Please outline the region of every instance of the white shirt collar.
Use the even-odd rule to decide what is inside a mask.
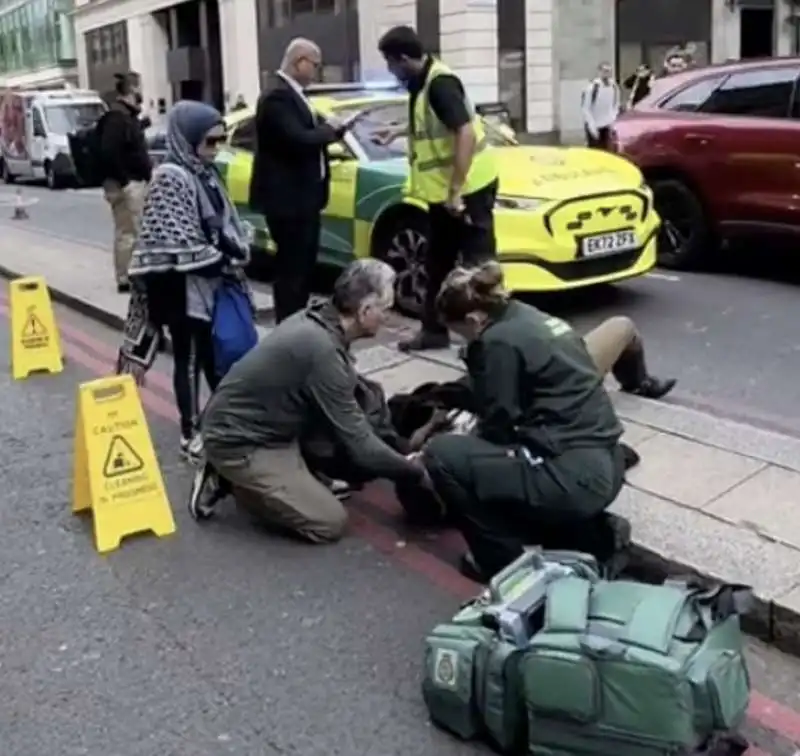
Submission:
[[[303,89],[295,79],[283,71],[279,70],[276,74],[280,77],[290,86],[301,99],[308,104],[307,97]]]

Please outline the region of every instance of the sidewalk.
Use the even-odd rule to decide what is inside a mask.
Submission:
[[[753,634],[795,652],[800,652],[800,505],[800,440],[667,403],[658,403],[614,393],[613,398],[626,427],[625,440],[641,453],[642,464],[629,475],[629,482],[612,509],[632,521],[638,563],[648,571],[693,572],[714,578],[753,585],[759,603],[747,627]],[[107,251],[73,245],[0,221],[0,273],[5,276],[44,275],[56,299],[116,328],[124,315],[126,299],[110,290]],[[381,344],[358,351],[360,370],[383,384],[388,394],[413,388],[423,382],[451,380],[462,373],[455,350],[414,357],[400,355],[396,350]]]

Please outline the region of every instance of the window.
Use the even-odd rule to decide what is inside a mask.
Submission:
[[[702,112],[755,117],[778,118],[786,118],[789,113],[790,104],[800,68],[777,68],[753,70],[731,75],[727,80],[702,107]]]
[[[37,137],[46,137],[47,134],[42,117],[38,109],[32,109],[32,127],[33,135]]]
[[[230,141],[231,146],[238,149],[255,152],[256,142],[255,118],[248,118],[239,124],[235,129]]]
[[[679,112],[694,112],[700,109],[703,104],[707,102],[722,80],[722,76],[704,79],[691,84],[672,95],[662,102],[659,107],[664,110]]]

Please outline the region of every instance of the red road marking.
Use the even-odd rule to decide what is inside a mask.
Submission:
[[[396,533],[380,525],[360,512],[350,511],[351,529],[380,551],[391,556],[449,593],[465,600],[475,595],[477,586],[445,562],[412,544],[398,545],[400,539]],[[58,325],[66,355],[98,377],[109,375],[116,360],[116,349],[70,325]],[[748,712],[748,717],[761,726],[800,746],[800,713],[753,691]],[[149,388],[140,389],[140,393],[144,406],[159,416],[176,424],[178,415],[171,396],[171,382],[165,374],[153,369],[148,375]],[[390,512],[388,503],[383,496],[377,496],[371,504],[386,512]],[[752,746],[747,752],[747,756],[771,756],[767,752]],[[0,315],[8,317],[7,298],[0,296]],[[155,393],[153,388],[169,393],[169,400],[163,394]],[[447,539],[458,538],[457,534],[450,534]],[[82,347],[90,349],[95,355],[85,351]]]

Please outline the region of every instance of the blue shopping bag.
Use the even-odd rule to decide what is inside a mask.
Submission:
[[[214,353],[214,368],[219,378],[223,377],[237,361],[247,353],[258,341],[255,318],[249,297],[243,286],[238,282],[225,280],[215,292],[215,297],[212,327],[212,337]]]

